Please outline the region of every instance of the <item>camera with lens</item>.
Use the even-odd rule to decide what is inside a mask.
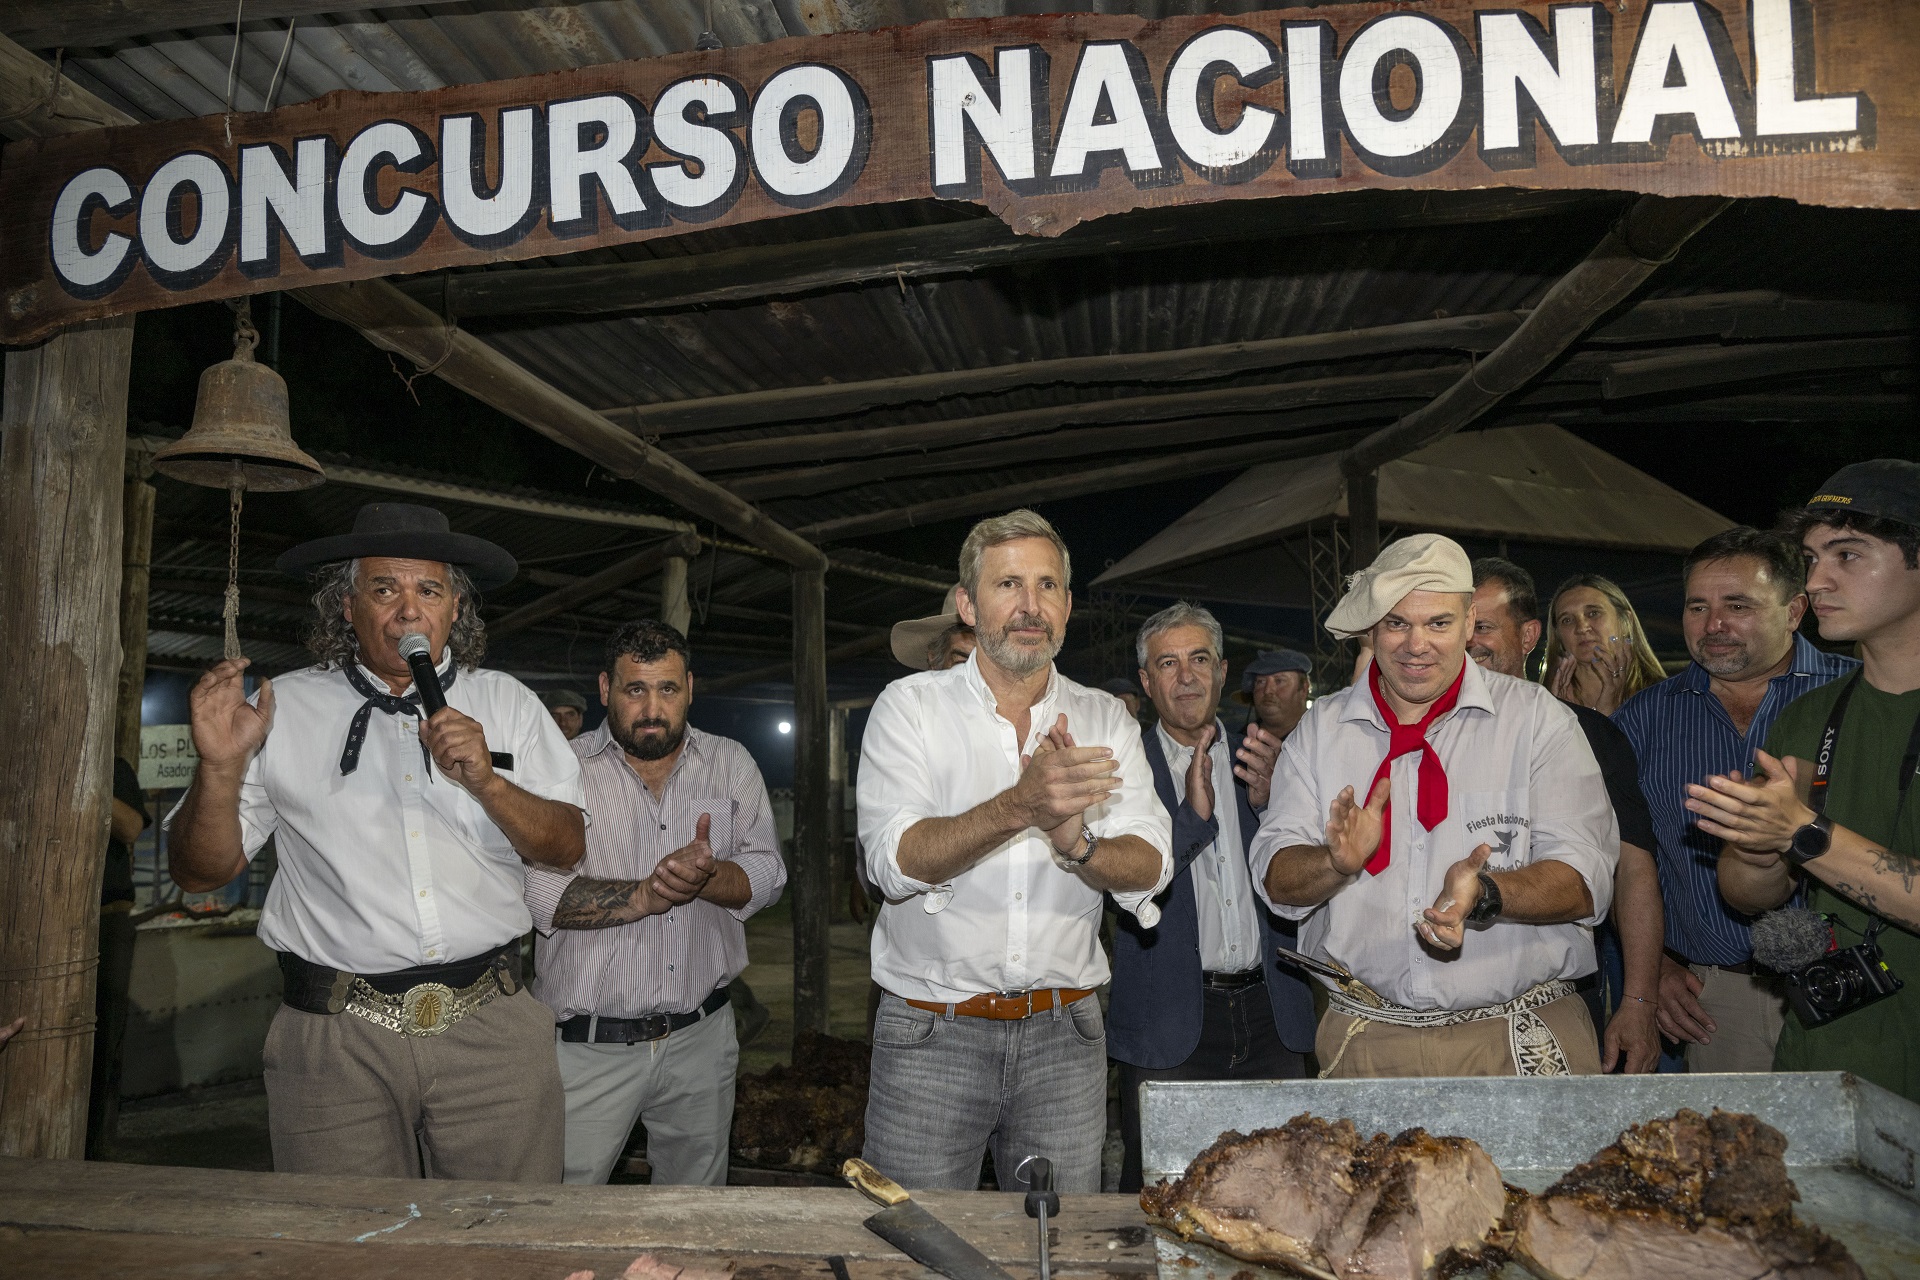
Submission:
[[[1827,917],[1800,907],[1768,912],[1755,922],[1751,933],[1754,961],[1780,974],[1785,981],[1787,1000],[1805,1027],[1817,1027],[1900,991],[1904,984],[1887,964],[1876,940],[1882,922],[1876,919],[1861,942],[1845,948],[1837,946],[1833,922]]]

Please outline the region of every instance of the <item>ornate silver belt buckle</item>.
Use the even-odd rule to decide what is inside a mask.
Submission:
[[[410,988],[402,999],[402,1015],[405,1031],[409,1034],[421,1036],[439,1035],[451,1024],[455,994],[451,987],[438,983],[425,983]]]

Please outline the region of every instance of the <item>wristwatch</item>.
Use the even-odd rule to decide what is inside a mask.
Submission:
[[[1816,814],[1811,821],[1796,830],[1783,854],[1794,866],[1800,866],[1827,853],[1831,843],[1832,821],[1823,814]]]
[[[1062,854],[1058,854],[1058,860],[1064,865],[1074,867],[1082,866],[1089,862],[1093,856],[1097,838],[1088,827],[1083,825],[1081,834],[1083,845],[1083,851],[1082,856],[1075,858]]]
[[[1488,872],[1481,870],[1476,874],[1482,890],[1480,898],[1463,922],[1474,925],[1490,924],[1498,918],[1503,909],[1503,898],[1497,883]]]

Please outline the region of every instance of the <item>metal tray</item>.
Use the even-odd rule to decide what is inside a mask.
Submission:
[[[1705,1113],[1715,1107],[1754,1114],[1787,1136],[1786,1163],[1802,1197],[1798,1213],[1845,1243],[1872,1280],[1913,1280],[1920,1275],[1920,1106],[1844,1072],[1756,1074],[1146,1083],[1141,1100],[1143,1166],[1147,1183],[1182,1175],[1191,1159],[1226,1131],[1274,1127],[1305,1111],[1329,1120],[1348,1118],[1365,1134],[1424,1126],[1431,1134],[1469,1136],[1486,1149],[1508,1182],[1537,1192],[1614,1140],[1628,1125],[1666,1116],[1686,1106]],[[1280,1275],[1163,1233],[1158,1243],[1161,1280],[1243,1280]]]

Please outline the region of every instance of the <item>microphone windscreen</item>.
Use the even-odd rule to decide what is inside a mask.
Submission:
[[[399,641],[398,652],[405,660],[424,656],[431,657],[431,644],[425,635],[418,633],[406,633]]]
[[[1804,908],[1785,908],[1765,913],[1754,922],[1750,935],[1754,962],[1776,972],[1788,973],[1797,971],[1825,955],[1833,948],[1834,936],[1831,924],[1820,914]]]

